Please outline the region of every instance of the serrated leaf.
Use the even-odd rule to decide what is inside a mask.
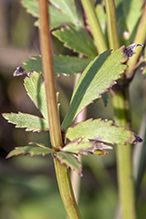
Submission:
[[[33,16],[35,17],[39,17],[38,12],[38,1],[36,0],[30,0],[32,1],[28,0],[22,0],[21,2],[24,8],[25,7],[26,8],[28,13],[29,13]]]
[[[10,157],[22,154],[27,155],[25,154],[30,154],[32,156],[36,155],[40,155],[44,156],[51,153],[54,153],[54,150],[47,147],[46,148],[34,146],[25,146],[23,147],[18,147],[13,150],[8,154],[6,158],[10,158]]]
[[[50,5],[49,9],[50,13],[50,28],[51,30],[58,27],[63,25],[66,24],[72,24],[72,20],[71,20],[70,16],[64,13],[60,10],[58,10]]]
[[[24,113],[19,112],[17,113],[4,113],[3,116],[7,121],[8,119],[8,122],[16,125],[16,128],[26,128],[26,131],[35,131],[33,132],[37,131],[48,130],[49,128],[49,126],[48,121],[42,118],[32,115]]]
[[[42,148],[48,148],[45,144],[36,142],[29,142],[29,145],[35,145]],[[53,148],[52,150],[51,148],[52,152],[53,154],[54,152]]]
[[[101,155],[103,150],[106,149],[112,149],[112,147],[104,144],[100,142],[92,141],[85,141],[87,142],[82,141],[82,138],[78,138],[80,139],[75,139],[69,143],[64,147],[60,149],[62,151],[72,153],[83,155],[88,155],[88,153],[95,153],[98,149],[98,154],[100,154]]]
[[[82,24],[82,20],[81,17],[78,17],[76,12],[75,8],[71,7],[63,7],[64,6],[72,6],[70,3],[71,2],[70,0],[60,1],[58,3],[62,7],[58,9],[59,8],[56,8],[51,5],[49,6],[50,16],[50,27],[51,29],[61,26],[59,25],[68,24],[80,25]],[[33,16],[38,18],[39,17],[38,10],[38,1],[36,0],[22,0],[22,5],[26,8],[28,13],[29,13]],[[39,25],[39,21],[37,20],[35,23],[36,27],[37,26]],[[56,1],[52,1],[50,2],[54,3],[52,2],[56,3],[58,2]]]
[[[71,75],[73,74],[82,72],[86,67],[92,59],[88,58],[82,58],[67,56],[60,55],[60,56],[55,55],[54,58],[54,67],[55,75],[60,75],[63,73],[67,75]],[[22,68],[27,72],[33,72],[34,70],[42,74],[43,73],[42,66],[41,57],[39,56],[35,57],[32,57],[34,58],[28,60],[24,62]]]
[[[77,85],[73,93],[71,100],[69,109],[65,118],[62,125],[62,128],[65,129],[70,126],[73,120],[84,108],[85,107],[91,103],[96,99],[100,98],[102,93],[108,91],[108,88],[112,87],[117,79],[119,79],[120,75],[123,73],[127,66],[122,64],[123,63],[127,60],[127,58],[123,51],[126,47],[124,46],[115,51],[109,56],[110,52],[111,54],[111,49],[110,51],[106,51],[92,61],[90,63],[84,71],[82,75],[78,81]]]
[[[32,58],[28,60],[23,62],[22,68],[27,72],[31,72],[35,71],[42,74],[43,73],[42,64],[42,60],[40,56],[34,56],[36,57],[32,57]]]
[[[64,14],[66,18],[67,16],[69,21],[70,20],[72,24],[77,25],[75,26],[82,25],[83,22],[81,16],[79,17],[76,10],[75,6],[75,2],[72,0],[61,0],[63,1],[57,0],[50,0],[50,1],[52,4],[57,6],[63,13],[63,16]]]
[[[71,49],[88,57],[94,58],[97,54],[97,51],[95,46],[94,46],[92,38],[89,35],[85,29],[81,27],[79,28],[71,26],[65,26],[67,27],[62,27],[61,30],[53,31],[52,34],[58,38],[58,39],[66,44],[63,45]]]
[[[29,76],[31,77],[26,77],[24,80],[24,85],[27,92],[29,96],[36,106],[40,111],[45,119],[48,121],[47,105],[46,100],[45,86],[43,82],[42,84],[42,76],[36,72],[34,72]]]
[[[82,169],[82,167],[80,163],[77,158],[73,155],[68,153],[62,152],[58,152],[53,156],[59,160],[61,164],[65,164],[66,166],[71,168],[71,169],[76,171],[77,173],[81,175]]]
[[[72,75],[73,74],[82,72],[90,62],[93,59],[89,58],[80,58],[76,57],[64,56],[63,55],[59,56],[55,55],[54,58],[54,66],[55,74],[59,75],[60,74],[64,73],[68,75]]]
[[[90,140],[94,140],[108,144],[112,144],[112,145],[116,144],[120,144],[125,145],[129,143],[130,144],[137,142],[140,142],[140,138],[139,140],[138,137],[136,137],[135,133],[131,131],[125,130],[125,128],[123,127],[114,126],[113,123],[113,121],[109,120],[103,120],[99,119],[95,120],[90,119],[84,122],[81,122],[76,125],[69,128],[68,129],[66,135],[66,136],[70,141],[74,141],[72,140],[78,138],[82,138],[83,143],[84,142],[88,142]]]

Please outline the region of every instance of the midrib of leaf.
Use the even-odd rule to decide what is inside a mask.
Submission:
[[[84,71],[78,82],[71,99],[71,103],[69,109],[65,118],[62,125],[62,128],[65,129],[70,126],[73,119],[77,116],[79,112],[81,112],[83,108],[90,104],[90,103],[96,99],[101,97],[100,95],[105,92],[107,91],[107,89],[113,85],[113,81],[118,79],[119,78],[121,73],[126,69],[126,66],[120,64],[127,60],[127,59],[124,55],[122,49],[123,51],[122,46],[121,48],[113,53],[107,58],[111,51],[106,51],[99,56],[94,59],[87,67]]]

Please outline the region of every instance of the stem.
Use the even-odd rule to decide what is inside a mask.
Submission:
[[[137,31],[135,36],[134,43],[137,43],[144,44],[146,37],[146,3],[145,3],[142,16],[139,23]],[[133,71],[138,60],[141,52],[142,51],[142,47],[140,46],[141,47],[137,47],[135,51],[137,53],[130,59],[129,59],[127,63],[128,67],[126,71],[126,75],[129,79],[133,75]]]
[[[119,194],[122,219],[132,219],[136,218],[135,207],[135,198],[134,183],[132,167],[132,146],[130,145],[117,145],[116,155],[117,159],[117,168],[118,178]],[[128,85],[124,86],[124,78],[120,80],[116,86],[114,86],[111,92],[112,94],[112,99],[114,110],[114,117],[115,123],[116,125],[125,127],[126,129],[130,129],[130,120],[131,122],[130,113],[130,108],[129,91],[129,87]],[[110,48],[116,50],[119,46],[118,34],[117,29],[116,18],[115,5],[114,0],[106,0],[106,10],[107,18],[108,36],[109,40]]]
[[[60,165],[60,162],[58,160],[54,159],[54,164],[55,166],[57,179],[60,190],[60,192],[64,206],[66,210],[67,214],[70,219],[81,219],[81,217],[76,203],[72,188],[70,178],[69,171],[66,167],[65,165]]]
[[[134,184],[132,166],[132,146],[130,145],[117,145],[117,167],[118,177],[119,191],[120,201],[121,207],[122,219],[135,219],[136,217],[135,204],[135,199]],[[129,96],[129,89],[130,88],[126,87],[119,89],[121,85],[117,85],[113,88],[112,93],[112,98],[114,109],[114,118],[116,125],[126,127],[126,129],[130,129],[130,117]]]
[[[42,58],[43,69],[45,82],[46,93],[47,101],[48,117],[49,121],[50,133],[51,143],[54,150],[58,151],[60,146],[64,147],[63,146],[60,124],[59,115],[57,104],[55,87],[55,83],[53,65],[52,50],[51,41],[51,37],[49,29],[49,25],[48,4],[48,0],[39,0],[39,4],[40,26],[40,39]],[[55,159],[54,160],[56,174],[59,187],[61,196],[67,213],[69,218],[74,218],[76,219],[81,218],[75,200],[72,190],[71,184],[70,181],[70,177],[66,166],[65,165],[61,165],[59,161]]]
[[[48,115],[50,131],[50,135],[52,147],[56,150],[59,150],[59,146],[63,146],[62,138],[61,133],[60,123],[58,110],[56,96],[55,84],[54,75],[53,63],[52,52],[52,46],[51,37],[49,29],[50,29],[49,23],[48,6],[48,1],[46,0],[42,0],[44,1],[39,0],[40,25],[41,27],[40,30],[40,37],[41,51],[42,57],[43,71],[44,75],[46,92],[47,102]]]
[[[115,5],[114,0],[105,0],[106,8],[107,24],[108,36],[110,49],[116,50],[119,46],[119,41],[117,28],[116,17]]]
[[[100,53],[101,53],[105,51],[106,49],[107,51],[107,47],[105,39],[100,25],[99,22],[98,18],[95,11],[93,4],[91,0],[81,0],[82,4],[88,18],[90,27],[91,27],[92,32],[94,40],[95,40],[97,49],[99,54]]]

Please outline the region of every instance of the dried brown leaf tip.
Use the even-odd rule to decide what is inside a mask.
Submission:
[[[14,70],[13,76],[18,76],[22,75],[26,73],[24,69],[20,66],[18,66],[15,71]]]
[[[144,141],[144,140],[137,135],[135,133],[134,137],[135,135],[135,141],[134,139],[133,144],[140,143]]]
[[[133,43],[134,44],[130,44],[127,48],[126,46],[123,51],[124,51],[124,52],[128,57],[129,59],[135,54],[137,53],[133,52],[136,48],[138,46],[143,46],[141,47],[145,46],[143,44],[139,44]]]
[[[26,72],[25,69],[20,66],[18,66],[15,71],[14,70],[13,76],[17,76],[24,75],[26,74],[29,78],[32,72]]]

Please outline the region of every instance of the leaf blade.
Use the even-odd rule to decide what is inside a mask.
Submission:
[[[54,153],[54,150],[46,147],[46,148],[39,147],[35,146],[25,146],[21,147],[18,147],[13,150],[8,154],[6,158],[10,158],[10,157],[19,155],[24,154],[24,155],[29,154],[32,156],[36,155],[40,155],[44,156],[51,153]]]
[[[61,11],[62,11],[66,18],[67,16],[68,18],[72,24],[77,25],[75,26],[82,25],[83,23],[83,21],[80,15],[79,17],[75,7],[74,6],[74,1],[72,0],[61,0],[63,1],[57,0],[50,0],[50,2],[58,6]]]
[[[24,85],[28,95],[42,114],[45,120],[46,119],[48,122],[47,104],[46,101],[46,97],[45,86],[43,82],[42,84],[42,76],[36,72],[34,72],[29,76],[31,77],[26,77],[24,80]]]
[[[97,55],[97,51],[95,46],[94,46],[92,38],[89,35],[84,28],[81,27],[77,28],[73,26],[65,26],[67,27],[62,27],[61,30],[53,31],[52,35],[53,34],[56,37],[62,42],[65,43],[64,46],[75,51],[84,55],[88,57],[93,58]]]
[[[125,46],[124,46],[114,51],[109,57],[109,55],[111,51],[112,50],[106,51],[92,61],[90,63],[86,68],[78,81],[77,85],[72,96],[69,109],[65,118],[62,124],[62,128],[64,129],[68,128],[73,120],[84,108],[85,107],[91,103],[96,99],[100,98],[102,93],[108,91],[108,88],[112,87],[117,79],[119,79],[121,74],[122,74],[127,67],[127,66],[120,63],[124,63],[127,59],[126,55],[124,55],[124,50]]]
[[[37,131],[48,130],[49,128],[49,126],[48,121],[42,118],[32,115],[24,113],[19,112],[17,113],[4,113],[3,116],[7,121],[8,119],[8,122],[17,125],[14,127],[19,128],[26,128],[26,131],[35,131],[33,132]]]
[[[78,138],[80,139],[75,139],[69,143],[64,147],[60,149],[60,150],[65,152],[78,154],[81,155],[88,155],[88,153],[92,153],[92,154],[96,152],[98,153],[96,154],[103,155],[108,154],[106,153],[105,153],[104,149],[112,149],[112,147],[104,144],[100,142],[101,143],[94,141],[88,141],[84,142],[84,140],[82,143],[82,139]]]
[[[50,16],[50,29],[53,29],[60,26],[64,24],[74,24],[75,26],[82,25],[83,22],[81,16],[78,16],[76,10],[76,8],[72,7],[72,2],[69,0],[61,1],[53,0],[49,1],[53,4],[49,6]],[[31,1],[29,0],[22,0],[22,4],[25,9],[26,7],[27,12],[33,16],[37,18],[39,18],[38,9],[38,1],[36,0]],[[39,22],[38,19],[35,23],[36,26],[39,26]],[[52,3],[54,3],[58,6],[56,7],[55,7],[56,6]],[[58,8],[59,6],[59,10]],[[54,8],[53,6],[54,5]]]
[[[65,164],[66,166],[71,168],[71,169],[76,171],[77,173],[81,175],[82,169],[82,167],[77,158],[73,155],[68,153],[62,152],[58,152],[53,156],[61,162],[61,164]]]
[[[85,142],[91,140],[95,140],[99,142],[103,142],[107,144],[113,144],[111,145],[118,144],[123,144],[121,145],[131,144],[137,142],[135,141],[139,142],[143,139],[138,139],[138,135],[137,137],[134,132],[126,130],[124,129],[126,128],[122,127],[114,126],[112,120],[104,120],[98,119],[94,120],[90,119],[80,123],[72,127],[68,128],[66,135],[67,138],[71,141],[72,141],[77,138],[82,138],[82,141]]]
[[[54,58],[54,67],[55,75],[60,75],[63,73],[67,75],[71,75],[73,74],[82,72],[86,67],[92,59],[88,58],[81,58],[68,56],[60,55],[54,55],[53,60]],[[39,73],[43,74],[42,65],[41,57],[40,56],[36,56],[31,59],[28,60],[23,63],[22,68],[23,68],[25,72],[31,72],[35,71]]]

